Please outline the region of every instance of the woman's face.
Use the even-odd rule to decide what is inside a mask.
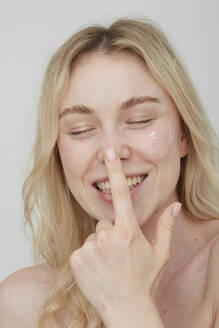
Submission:
[[[87,213],[97,220],[104,218],[114,221],[114,214],[112,201],[109,193],[97,190],[95,183],[102,180],[108,180],[103,154],[106,148],[111,147],[115,149],[122,162],[125,175],[135,177],[147,176],[139,186],[132,189],[131,194],[134,211],[140,226],[160,211],[172,201],[177,200],[176,187],[180,171],[180,158],[186,155],[188,150],[186,140],[182,135],[177,111],[171,99],[151,75],[143,61],[135,55],[124,51],[119,53],[108,55],[98,52],[84,54],[73,67],[68,89],[63,99],[60,111],[59,135],[57,143],[65,175],[70,191]]]

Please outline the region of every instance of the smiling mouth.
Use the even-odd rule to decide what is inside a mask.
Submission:
[[[129,187],[129,190],[131,190],[133,189],[142,183],[148,175],[146,174],[147,175],[143,175],[130,178],[126,178],[127,183]],[[99,191],[107,194],[111,194],[111,186],[109,180],[104,182],[98,183],[94,183],[93,186]]]

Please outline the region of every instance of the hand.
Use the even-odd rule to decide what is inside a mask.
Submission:
[[[117,157],[111,161],[105,157],[105,162],[110,182],[115,216],[115,224],[108,220],[103,219],[98,222],[96,226],[96,233],[91,234],[87,239],[82,247],[72,253],[70,259],[70,263],[76,280],[78,285],[88,300],[95,308],[106,324],[114,313],[118,317],[120,310],[126,306],[128,310],[130,302],[138,304],[145,298],[150,298],[156,281],[160,279],[160,275],[163,267],[169,258],[170,245],[175,223],[175,217],[179,212],[181,204],[176,202],[167,207],[163,212],[159,219],[154,239],[151,244],[147,240],[141,230],[133,211],[132,202],[129,189],[120,159]]]

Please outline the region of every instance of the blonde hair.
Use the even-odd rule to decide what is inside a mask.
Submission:
[[[36,139],[33,151],[33,167],[24,184],[23,191],[25,218],[25,224],[30,226],[33,237],[36,263],[42,261],[47,263],[56,271],[56,283],[47,297],[38,327],[44,327],[44,323],[48,320],[59,328],[59,312],[65,309],[69,309],[70,317],[67,327],[82,328],[88,322],[88,328],[101,326],[101,318],[79,289],[72,273],[69,262],[69,258],[72,252],[82,246],[86,238],[95,231],[97,221],[88,215],[76,201],[70,192],[66,182],[56,144],[58,133],[58,118],[60,103],[67,88],[72,67],[78,57],[89,51],[101,51],[108,54],[124,50],[133,53],[141,57],[156,80],[170,96],[174,102],[179,112],[183,131],[189,143],[189,152],[187,156],[181,159],[181,171],[177,186],[177,191],[179,199],[188,215],[197,217],[202,220],[217,219],[219,215],[218,201],[219,197],[218,160],[218,139],[204,110],[186,70],[161,29],[153,22],[144,18],[134,19],[125,18],[116,20],[108,28],[101,26],[87,26],[76,33],[58,49],[51,59],[44,78],[38,112]]]

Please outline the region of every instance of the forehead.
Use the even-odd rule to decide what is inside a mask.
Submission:
[[[110,61],[115,63],[118,62],[118,63],[125,62],[129,62],[129,64],[136,64],[136,63],[140,64],[146,68],[146,64],[142,57],[141,57],[135,53],[130,50],[120,50],[109,53],[107,53],[101,50],[91,50],[86,52],[81,55],[74,61],[73,68],[80,65],[93,64],[97,63],[98,61],[103,60]]]
[[[165,101],[172,101],[168,95],[161,87],[154,78],[148,69],[143,59],[136,54],[124,50],[109,54],[106,54],[100,51],[91,51],[80,56],[75,62],[72,68],[68,89],[63,99],[62,108],[65,107],[80,103],[97,108],[107,104],[118,107],[118,104],[132,97],[146,96],[157,97],[161,98]]]
[[[123,50],[108,54],[101,51],[90,51],[80,56],[75,62],[72,68],[71,75],[71,82],[77,79],[81,79],[85,78],[92,82],[99,80],[106,82],[108,81],[119,82],[128,78],[132,76],[133,78],[129,83],[134,82],[141,77],[143,79],[146,77],[143,75],[151,75],[143,59],[137,55],[128,51]],[[128,83],[128,79],[126,82]]]

